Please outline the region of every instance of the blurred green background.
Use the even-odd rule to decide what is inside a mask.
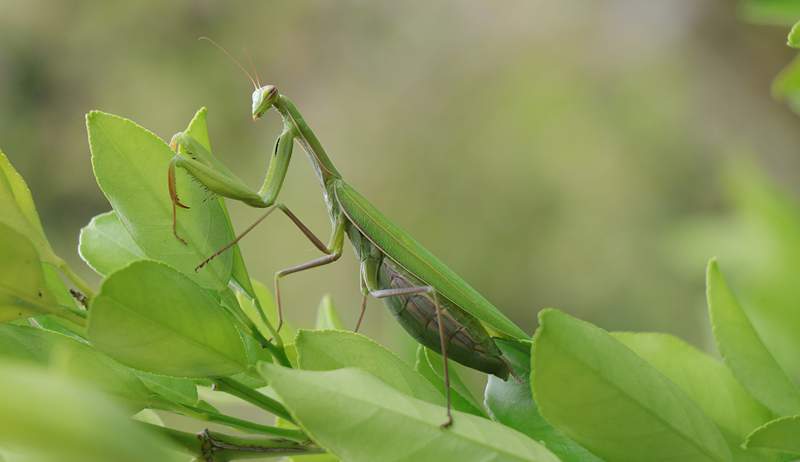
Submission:
[[[274,114],[255,124],[250,118],[250,87],[244,76],[220,53],[197,37],[210,36],[243,58],[247,48],[262,78],[293,98],[345,177],[397,223],[401,224],[529,332],[535,328],[538,309],[555,306],[609,329],[665,331],[706,347],[709,338],[704,302],[704,265],[711,255],[753,271],[746,249],[760,249],[765,239],[736,225],[738,178],[763,170],[767,182],[794,191],[800,177],[800,119],[769,95],[770,81],[795,53],[784,46],[786,29],[743,23],[734,3],[722,0],[655,2],[436,1],[432,2],[303,1],[289,2],[138,1],[134,2],[60,2],[0,0],[0,145],[29,182],[55,250],[91,277],[76,255],[78,232],[93,216],[110,208],[93,179],[83,117],[94,108],[131,118],[165,139],[184,127],[197,108],[207,105],[214,152],[254,187],[260,184],[280,122]],[[285,301],[292,324],[311,327],[319,297],[331,292],[347,323],[355,323],[360,298],[357,267],[349,247],[340,263],[285,279]],[[268,283],[274,271],[312,258],[319,253],[285,220],[275,217],[241,244],[253,276]],[[299,149],[281,197],[318,233],[327,237],[328,225],[316,179]],[[365,332],[397,347],[404,337],[381,304],[371,300]],[[229,204],[238,229],[252,222],[259,213],[239,204]]]

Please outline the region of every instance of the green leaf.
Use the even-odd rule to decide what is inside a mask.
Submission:
[[[315,329],[334,329],[343,330],[344,328],[341,318],[333,303],[332,298],[329,294],[325,294],[322,299],[318,308]]]
[[[105,276],[110,274],[137,260],[147,259],[144,252],[140,249],[121,222],[113,210],[94,217],[80,232],[79,245],[79,253],[83,260],[99,274]]]
[[[444,391],[444,382],[436,371],[434,371],[426,354],[426,348],[422,345],[418,345],[415,358],[415,370],[424,377],[438,390]],[[451,387],[451,404],[453,409],[479,416],[485,416],[483,410],[474,403],[474,399],[465,397],[456,389]]]
[[[138,370],[134,371],[145,387],[163,398],[174,403],[185,404],[192,406],[197,406],[199,401],[196,383],[190,379],[153,374]]]
[[[800,392],[780,366],[766,347],[731,291],[719,269],[717,262],[713,260],[708,264],[707,279],[707,294],[710,316],[714,335],[719,350],[725,362],[742,385],[758,400],[778,415],[788,415],[800,413]]]
[[[772,413],[752,397],[737,381],[729,369],[723,364],[672,335],[653,333],[613,333],[612,335],[648,362],[687,393],[719,427],[729,444],[730,449],[736,460],[775,460],[775,454],[752,450],[744,451],[740,446],[752,429],[757,427],[772,419]]]
[[[113,397],[125,403],[127,407],[138,410],[152,403],[152,395],[132,371],[87,345],[58,333],[28,327],[8,325],[0,325],[0,357],[45,366],[97,387]]]
[[[725,440],[709,417],[676,385],[641,358],[603,330],[555,310],[547,309],[539,313],[540,326],[535,335],[532,353],[532,389],[541,414],[547,421],[596,455],[609,460],[644,461],[672,460],[691,461],[730,461],[731,455]]]
[[[448,359],[450,384],[452,391],[468,402],[471,409],[467,412],[484,417],[488,416],[482,407],[474,397],[469,389],[462,380],[457,371],[459,366],[454,362]],[[442,390],[444,385],[444,374],[442,356],[428,348],[424,348],[423,354],[431,371],[438,377],[442,384]]]
[[[30,190],[22,177],[14,168],[4,153],[0,150],[0,222],[5,223],[30,240],[36,248],[41,258],[57,266],[62,260],[55,255],[43,230]]]
[[[88,114],[87,123],[94,171],[99,185],[133,239],[148,257],[168,263],[204,287],[219,290],[226,288],[231,276],[232,253],[225,252],[200,271],[195,272],[195,267],[208,256],[234,239],[224,211],[218,200],[207,200],[208,193],[189,180],[188,176],[178,168],[177,185],[182,201],[192,208],[188,210],[178,209],[178,233],[188,244],[183,244],[172,235],[172,206],[167,187],[167,173],[170,160],[174,154],[163,141],[150,132],[130,121],[110,114],[94,111]]]
[[[795,455],[800,457],[800,415],[793,415],[779,418],[769,422],[753,431],[747,438],[744,445],[748,448],[760,448],[778,451]]]
[[[0,284],[0,322],[6,322],[25,317],[54,312],[55,297],[48,290],[37,250],[27,238],[8,225],[0,223]]]
[[[365,461],[398,461],[488,460],[557,462],[557,458],[541,445],[514,430],[486,419],[455,411],[453,424],[447,431],[438,428],[445,418],[445,408],[403,394],[363,371],[352,369],[318,372],[290,369],[261,362],[259,369],[299,423],[313,439],[341,459],[354,462]]]
[[[784,25],[790,25],[794,23],[800,15],[800,4],[795,0],[741,0],[739,4],[739,11],[740,15],[750,22],[763,24]]]
[[[89,339],[97,348],[126,365],[156,374],[189,377],[225,376],[243,371],[248,361],[241,335],[224,309],[213,296],[182,274],[163,264],[146,260],[135,262],[109,276],[91,304],[88,331]]]
[[[172,451],[172,444],[145,431],[104,395],[95,391],[84,382],[78,382],[59,375],[47,373],[42,369],[18,363],[0,362],[0,396],[7,397],[0,400],[0,422],[7,423],[0,426],[0,447],[26,459],[41,462],[106,462],[177,461],[186,459]]]
[[[268,288],[258,281],[253,279],[250,284],[256,296],[268,321],[276,328],[278,324],[278,315],[273,296]],[[245,294],[241,292],[237,292],[236,297],[242,309],[266,338],[271,338],[272,334],[261,318],[256,307],[251,299]],[[290,323],[284,322],[279,334],[281,339],[286,343],[292,342],[296,334],[296,330]]]
[[[374,376],[388,385],[407,395],[433,403],[444,404],[444,397],[427,380],[387,349],[367,337],[353,332],[337,330],[299,330],[295,343],[298,354],[298,363],[301,369],[324,371],[352,367],[356,367]]]
[[[771,94],[777,100],[784,101],[796,112],[800,112],[800,57],[795,57],[792,61],[781,70],[775,78],[771,86]]]
[[[493,375],[489,376],[485,392],[485,402],[492,419],[521,432],[543,444],[564,462],[602,462],[598,458],[546,422],[539,412],[538,408],[531,395],[530,376],[530,344],[521,342],[496,338],[495,342],[511,364],[513,370],[517,377],[512,377],[505,381]]]
[[[787,43],[790,47],[795,48],[800,48],[800,22],[796,22],[792,28],[787,38]]]
[[[687,393],[718,425],[722,430],[734,436],[740,442],[755,428],[772,419],[772,413],[752,397],[735,378],[731,372],[725,365],[674,336],[656,333],[612,333],[613,336],[648,362]]]

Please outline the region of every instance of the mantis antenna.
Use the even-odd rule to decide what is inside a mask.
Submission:
[[[262,86],[258,72],[256,66],[255,66],[253,61],[252,56],[247,48],[243,48],[244,52],[248,59],[248,61],[255,77],[258,85],[260,87]]]
[[[247,77],[254,87],[255,90],[258,90],[259,86],[256,81],[252,76],[239,61],[230,54],[226,49],[216,42],[210,38],[203,36],[198,38],[198,40],[203,40],[207,41],[213,45],[221,51],[234,63],[240,68]]]

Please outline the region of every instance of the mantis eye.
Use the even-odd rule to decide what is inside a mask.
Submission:
[[[266,85],[259,88],[254,91],[252,97],[253,102],[252,113],[254,119],[260,118],[274,103],[277,98],[278,94],[277,88],[273,85]]]

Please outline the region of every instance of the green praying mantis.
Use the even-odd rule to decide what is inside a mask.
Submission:
[[[214,193],[267,211],[233,241],[198,265],[198,270],[234,244],[277,209],[284,213],[323,255],[318,258],[278,271],[274,278],[274,293],[278,314],[278,331],[283,323],[280,282],[285,276],[336,262],[342,254],[345,236],[349,239],[360,262],[361,307],[355,331],[361,326],[369,296],[383,300],[404,329],[420,343],[442,355],[447,418],[441,427],[448,427],[452,421],[448,358],[474,369],[506,379],[514,372],[493,339],[493,335],[517,339],[528,338],[526,334],[477,291],[406,232],[392,222],[342,178],[318,139],[292,102],[272,85],[261,85],[234,59],[235,63],[245,72],[255,89],[252,95],[252,118],[257,121],[273,108],[282,116],[283,130],[276,140],[263,184],[259,190],[253,190],[215,158],[198,142],[185,133],[175,134],[171,144],[176,153],[169,166],[168,187],[173,206],[173,220],[177,221],[177,208],[190,208],[181,202],[176,187],[176,167],[181,169]],[[295,142],[304,148],[320,183],[332,228],[329,243],[323,243],[286,205],[276,202],[290,162]],[[175,237],[181,240],[173,223]]]

